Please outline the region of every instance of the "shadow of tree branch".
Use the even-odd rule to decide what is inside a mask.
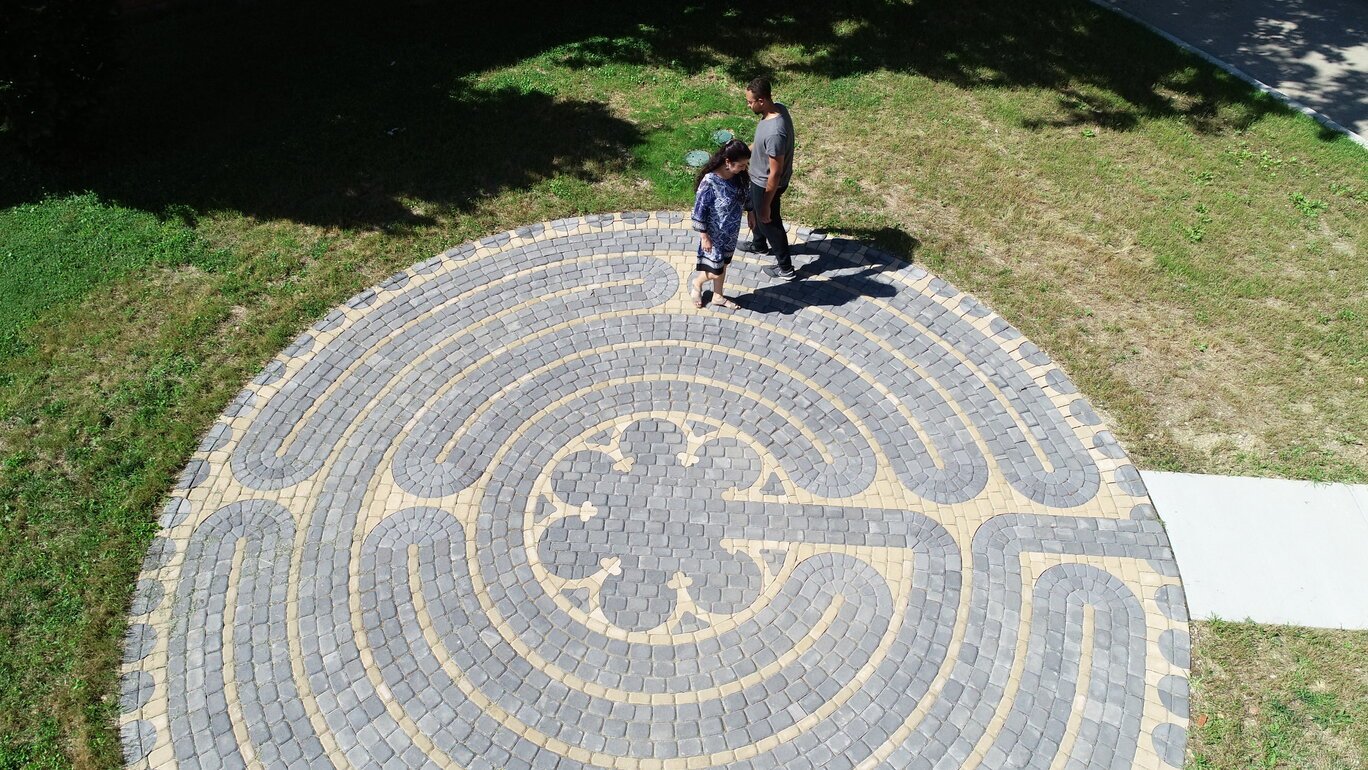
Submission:
[[[676,3],[605,0],[590,11],[571,3],[540,7],[534,19],[523,5],[492,2],[378,4],[346,0],[194,9],[127,27],[125,67],[108,104],[95,154],[75,155],[65,169],[0,192],[0,206],[61,190],[92,190],[111,200],[155,212],[232,210],[263,218],[360,228],[405,228],[428,224],[433,211],[466,211],[485,198],[563,174],[590,181],[631,167],[647,133],[597,100],[562,99],[528,88],[483,89],[471,83],[478,73],[550,53],[559,64],[587,70],[615,64],[658,65],[685,74],[717,68],[738,84],[772,68],[773,50],[788,51],[777,73],[840,78],[881,71],[915,73],[970,89],[1039,88],[1056,91],[1063,114],[1025,115],[1027,128],[1089,124],[1127,131],[1151,117],[1182,118],[1200,132],[1242,128],[1283,107],[1268,99],[1251,99],[1246,86],[1084,0],[990,0],[969,4],[890,0],[756,0],[743,6],[717,0]]]

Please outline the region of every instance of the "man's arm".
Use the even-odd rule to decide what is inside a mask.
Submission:
[[[765,186],[763,205],[757,213],[762,223],[769,224],[771,220],[770,212],[773,201],[778,189],[780,177],[783,171],[785,156],[768,156],[769,171]]]

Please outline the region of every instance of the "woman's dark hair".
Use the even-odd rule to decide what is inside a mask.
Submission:
[[[750,156],[750,150],[744,141],[736,139],[731,139],[715,152],[698,172],[695,182],[695,191],[699,187],[704,177],[722,166],[727,161],[734,162]]]

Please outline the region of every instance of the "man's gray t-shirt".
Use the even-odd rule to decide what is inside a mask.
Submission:
[[[769,177],[769,158],[783,156],[784,160],[782,172],[779,180],[778,189],[787,188],[792,174],[795,137],[793,124],[788,110],[785,105],[775,102],[775,108],[779,113],[777,117],[761,120],[756,127],[749,167],[749,177],[752,183],[764,187]]]

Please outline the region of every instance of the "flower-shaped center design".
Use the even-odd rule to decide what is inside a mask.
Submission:
[[[679,426],[667,420],[643,419],[629,425],[619,440],[621,464],[606,452],[589,450],[569,454],[552,472],[551,486],[562,507],[577,510],[547,527],[538,544],[540,559],[553,574],[566,580],[584,580],[609,568],[598,601],[607,620],[624,629],[638,631],[658,628],[674,614],[680,589],[705,613],[733,614],[753,602],[761,587],[762,576],[755,562],[746,554],[727,552],[719,542],[726,537],[744,537],[742,522],[734,522],[722,495],[723,491],[746,489],[756,484],[763,464],[754,449],[732,438],[719,437],[705,441],[696,453],[688,453],[689,440]]]

